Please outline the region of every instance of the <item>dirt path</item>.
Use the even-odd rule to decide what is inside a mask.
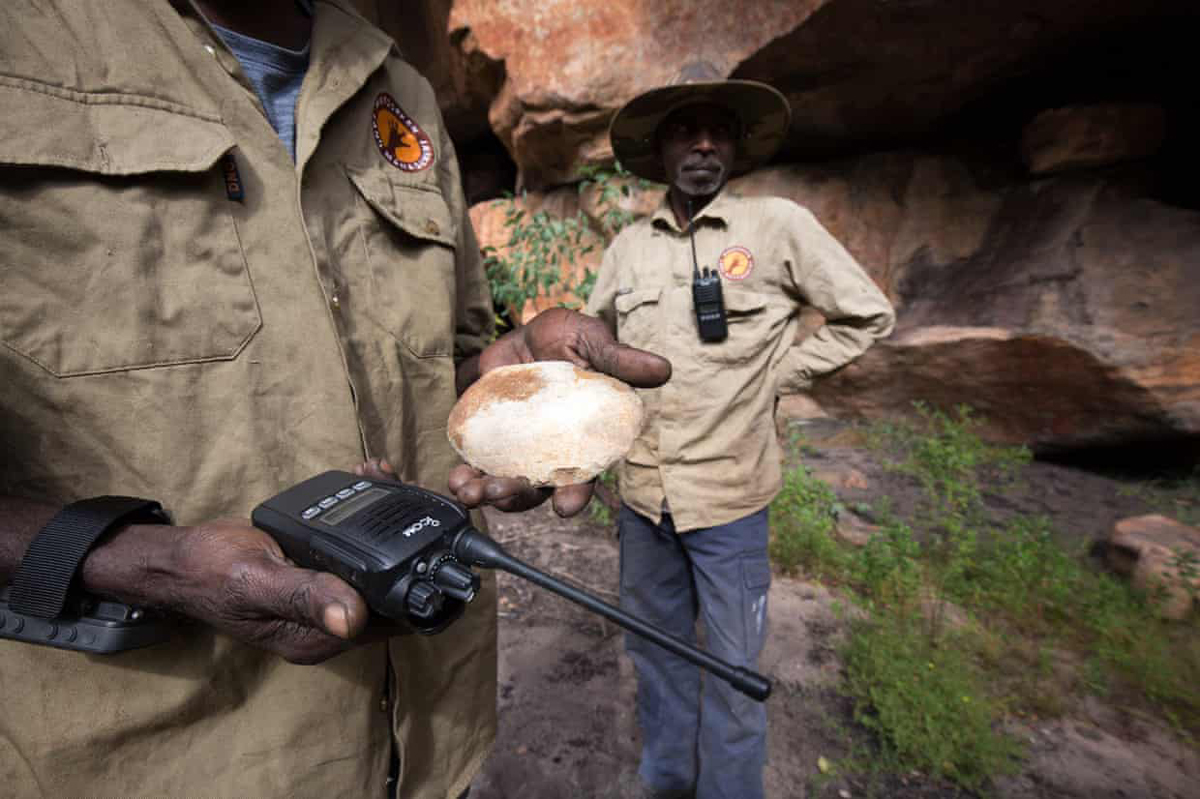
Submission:
[[[560,598],[506,574],[500,574],[500,730],[494,753],[472,789],[472,799],[625,799],[636,796],[636,770],[640,741],[633,709],[635,682],[620,628]],[[768,701],[770,739],[765,782],[770,799],[794,799],[875,796],[905,799],[969,796],[950,785],[915,774],[872,778],[821,777],[816,764],[821,756],[833,762],[855,753],[870,758],[870,739],[852,723],[850,706],[836,691],[840,667],[835,648],[843,626],[833,609],[836,598],[822,585],[775,576],[769,597],[770,636],[760,667],[774,682],[774,693]],[[1019,799],[1067,798],[1200,799],[1200,754],[1148,719],[1131,718],[1090,699],[1061,720],[1010,730],[1028,740],[1028,758],[1022,773],[997,785],[997,795]],[[491,531],[514,555],[616,603],[618,552],[614,532],[584,519],[560,520],[545,508],[522,516],[488,512]],[[1094,540],[1118,517],[1144,512],[1139,499],[1104,478],[1048,464],[1032,464],[1018,490],[1002,498],[1013,512],[1051,514],[1065,534]],[[903,500],[905,487],[861,449],[828,445],[810,453],[810,461],[849,503],[882,491]]]

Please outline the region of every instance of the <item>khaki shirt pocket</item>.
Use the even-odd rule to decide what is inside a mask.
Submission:
[[[698,350],[703,357],[721,363],[742,363],[752,359],[761,352],[770,334],[771,320],[768,311],[769,299],[767,295],[727,284],[723,288],[723,299],[726,311],[727,335],[725,340],[715,343],[703,343]]]
[[[261,318],[218,161],[235,143],[221,122],[150,98],[80,93],[9,78],[0,82],[0,214],[0,342],[55,375],[63,377],[235,358],[261,326]]]
[[[660,303],[663,289],[659,288],[630,291],[616,296],[614,300],[614,307],[617,314],[617,324],[618,338],[622,343],[657,352],[657,343],[662,322]]]
[[[399,184],[377,169],[346,167],[347,175],[357,191],[360,204],[354,216],[366,253],[366,270],[358,270],[351,264],[338,265],[345,279],[366,284],[358,287],[368,293],[367,312],[380,327],[403,343],[416,357],[440,357],[453,355],[458,228],[445,198],[435,186]]]

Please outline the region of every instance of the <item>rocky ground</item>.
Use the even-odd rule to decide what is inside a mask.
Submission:
[[[494,753],[472,790],[472,799],[624,799],[635,796],[639,737],[633,707],[635,680],[619,627],[516,577],[500,574],[500,730]],[[871,740],[852,720],[851,707],[836,689],[840,667],[836,647],[843,626],[834,612],[835,596],[821,584],[776,576],[769,597],[771,635],[760,667],[775,683],[769,705],[770,740],[765,783],[770,799],[877,796],[911,798],[969,796],[953,786],[919,775],[821,776],[817,759],[835,762],[852,754],[871,758]],[[1178,739],[1152,719],[1086,699],[1061,718],[1011,729],[1029,742],[1023,771],[996,786],[996,795],[1021,799],[1071,797],[1149,799],[1193,799],[1200,796],[1200,750]],[[489,514],[492,532],[513,554],[615,603],[618,580],[618,550],[613,528],[587,518],[560,520],[546,508],[524,515]],[[1099,542],[1118,518],[1147,512],[1146,500],[1120,481],[1064,466],[1034,462],[1004,498],[989,497],[1002,511],[1049,514],[1063,534]],[[805,450],[809,465],[834,486],[848,505],[886,492],[901,509],[915,491],[899,476],[885,471],[872,452],[842,441],[835,431]]]

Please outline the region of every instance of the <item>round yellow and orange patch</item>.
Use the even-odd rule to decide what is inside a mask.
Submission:
[[[740,246],[728,247],[721,255],[718,262],[721,274],[726,278],[732,280],[743,280],[749,275],[753,268],[753,258],[749,250]]]
[[[428,167],[434,162],[434,149],[430,138],[413,119],[406,114],[389,94],[382,93],[375,99],[372,121],[372,131],[377,146],[384,158],[395,167],[407,172],[416,172]]]

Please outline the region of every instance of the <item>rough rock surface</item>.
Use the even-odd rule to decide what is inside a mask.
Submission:
[[[1115,571],[1129,576],[1136,587],[1153,595],[1160,595],[1159,610],[1166,618],[1181,619],[1190,615],[1196,597],[1200,595],[1200,530],[1164,516],[1153,514],[1124,519],[1115,524],[1108,540],[1107,556],[1109,564]]]
[[[994,92],[1039,71],[1088,74],[1087,57],[1114,61],[1112,47],[1096,45],[1107,35],[1124,44],[1131,31],[1177,16],[1180,29],[1198,16],[1194,5],[1176,0],[1073,0],[1048,4],[1034,0],[883,2],[876,0],[763,0],[747,3],[689,0],[590,2],[567,0],[442,0],[423,5],[358,0],[359,5],[397,38],[407,56],[431,77],[456,140],[466,141],[490,125],[518,165],[521,186],[540,189],[572,180],[579,165],[611,157],[606,132],[611,114],[632,96],[665,82],[686,62],[702,56],[731,76],[769,81],[786,94],[796,111],[785,151],[793,157],[887,145],[927,136]],[[1137,56],[1117,51],[1115,61]]]
[[[702,54],[726,74],[780,34],[799,25],[821,2],[817,0],[762,0],[753,3],[671,0],[656,2],[579,3],[574,0],[457,0],[449,18],[451,40],[459,36],[462,58],[503,62],[507,78],[490,106],[489,121],[519,167],[522,185],[537,189],[574,180],[578,165],[612,158],[606,130],[612,113],[636,93],[666,83],[684,63]]]
[[[1038,114],[1024,129],[1021,144],[1022,157],[1032,174],[1041,175],[1102,166],[1149,157],[1161,149],[1167,134],[1167,115],[1161,106],[1150,104],[1102,104],[1051,109]]]

